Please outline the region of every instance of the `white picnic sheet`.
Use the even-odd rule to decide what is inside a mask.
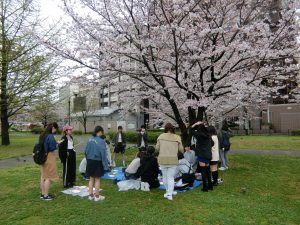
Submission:
[[[83,197],[87,197],[89,195],[89,191],[87,186],[75,186],[72,188],[70,188],[62,191],[62,193],[69,195]],[[102,190],[101,188],[100,191]]]

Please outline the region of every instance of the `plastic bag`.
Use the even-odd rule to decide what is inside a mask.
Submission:
[[[125,181],[121,181],[117,183],[119,190],[120,191],[127,191],[131,189],[139,190],[140,188],[140,181],[136,180],[123,180]]]

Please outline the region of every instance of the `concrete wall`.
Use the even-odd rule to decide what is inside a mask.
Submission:
[[[270,105],[269,107],[269,111],[270,121],[274,126],[275,133],[276,132],[288,132],[292,130],[299,129],[300,129],[300,104],[283,104],[281,105]]]

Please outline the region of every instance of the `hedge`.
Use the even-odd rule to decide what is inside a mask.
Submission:
[[[126,142],[131,143],[136,143],[137,141],[137,139],[138,133],[134,131],[127,131],[126,130],[125,135]],[[158,136],[163,132],[161,131],[148,131],[148,142],[153,144],[156,143]],[[116,134],[116,132],[110,131],[108,131],[106,136],[109,136],[108,140],[109,138],[111,141]]]
[[[84,133],[80,130],[76,130],[72,132],[74,136],[75,135],[82,135]]]
[[[296,130],[291,131],[291,135],[294,136],[300,136],[300,129]]]
[[[35,127],[31,129],[31,132],[35,134],[41,134],[44,130],[44,128],[40,127]]]

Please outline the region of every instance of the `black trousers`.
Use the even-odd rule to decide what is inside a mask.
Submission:
[[[63,183],[64,187],[70,187],[74,186],[74,184],[76,180],[76,152],[72,150],[68,150],[68,156],[66,160],[66,161],[63,162]]]

